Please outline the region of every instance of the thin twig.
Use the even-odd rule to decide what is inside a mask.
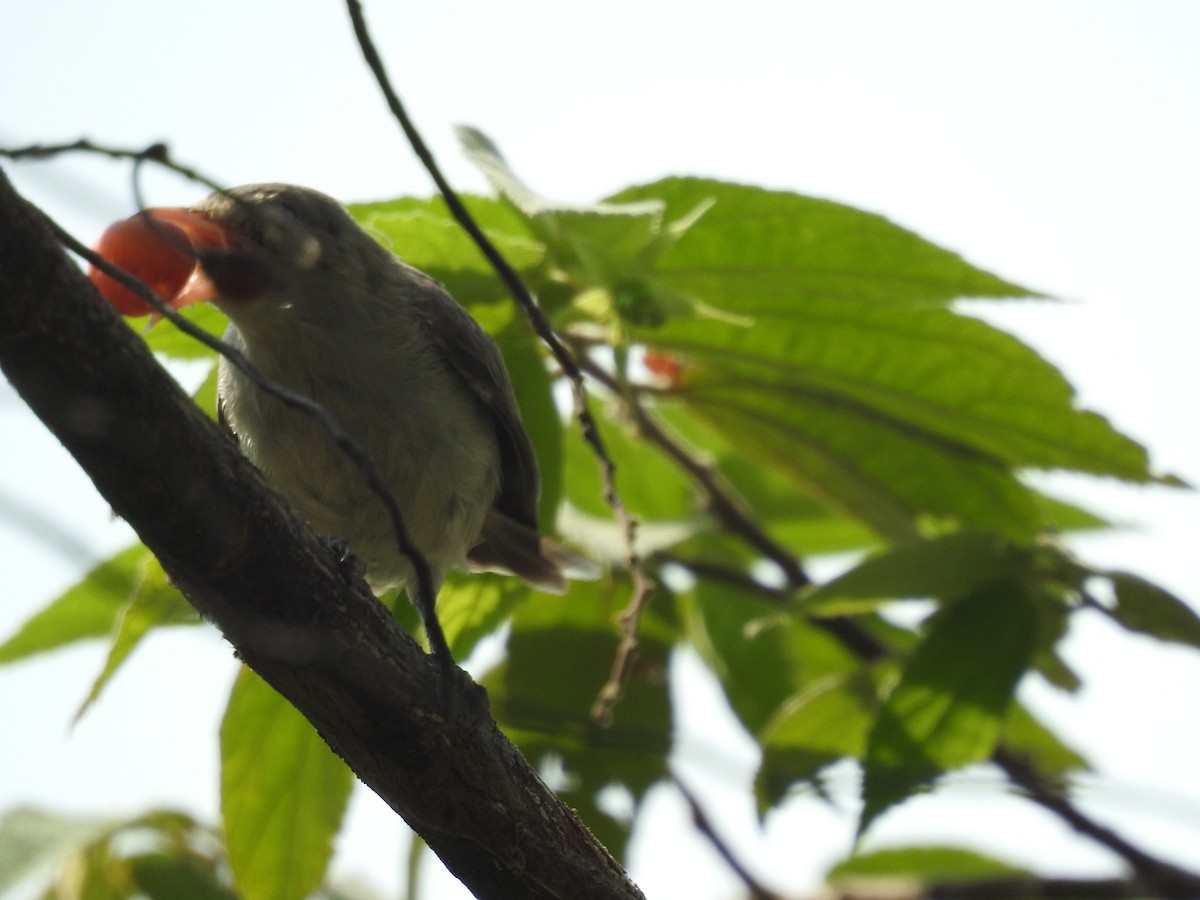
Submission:
[[[226,189],[194,168],[177,162],[171,156],[165,143],[157,143],[141,149],[118,148],[98,144],[86,139],[80,139],[72,142],[55,144],[36,144],[14,149],[0,148],[0,155],[14,160],[29,159],[45,159],[72,152],[85,152],[120,160],[151,161],[192,181],[224,194]]]
[[[1031,765],[1020,758],[1016,753],[1002,746],[993,753],[992,760],[1014,784],[1021,788],[1029,798],[1057,816],[1077,831],[1104,846],[1125,860],[1129,864],[1150,894],[1157,895],[1157,886],[1161,884],[1188,884],[1194,896],[1200,897],[1200,875],[1194,874],[1148,854],[1128,842],[1110,829],[1093,820],[1074,805],[1062,792],[1047,785],[1043,776]]]
[[[523,312],[534,331],[547,347],[571,385],[575,413],[583,438],[592,449],[600,465],[605,498],[622,528],[633,587],[630,603],[619,619],[622,637],[612,676],[601,692],[592,712],[601,723],[611,716],[612,707],[620,697],[634,661],[637,643],[637,625],[655,587],[636,548],[637,520],[628,512],[616,489],[616,466],[608,453],[591,412],[579,364],[557,334],[517,273],[478,225],[445,177],[393,87],[368,29],[359,0],[347,0],[347,8],[358,45],[391,111],[415,153],[433,180],[453,217],[480,249]]]
[[[428,563],[413,541],[399,506],[383,481],[374,460],[341,426],[333,416],[317,403],[267,378],[239,351],[187,320],[138,279],[85,246],[50,218],[42,214],[44,220],[62,244],[102,272],[138,295],[178,329],[221,355],[246,376],[262,392],[278,399],[287,406],[311,417],[318,422],[347,456],[358,466],[370,488],[388,512],[399,550],[411,561],[419,592],[434,597],[432,573]],[[418,604],[432,652],[446,674],[455,667],[436,613],[429,615]],[[449,689],[449,680],[443,685]]]
[[[694,795],[676,774],[672,773],[671,780],[688,805],[695,827],[710,843],[721,858],[746,886],[753,900],[783,900],[782,896],[768,888],[755,878],[745,865],[739,860],[727,843],[715,830],[709,818]]]

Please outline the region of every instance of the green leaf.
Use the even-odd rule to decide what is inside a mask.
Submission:
[[[882,812],[903,800],[942,772],[986,759],[995,747],[1018,681],[1030,663],[1037,641],[1037,613],[1034,603],[1019,584],[992,584],[941,610],[903,668],[900,679],[879,710],[870,732],[864,764],[864,805],[858,830],[860,836]]]
[[[1014,702],[1006,717],[1001,735],[1001,741],[1006,752],[1024,760],[1035,767],[1039,774],[1064,785],[1066,776],[1075,772],[1087,771],[1091,768],[1086,759],[1074,749],[1065,743],[1019,702]]]
[[[1123,572],[1108,572],[1107,576],[1112,584],[1116,599],[1115,607],[1111,611],[1111,616],[1128,630],[1162,640],[1200,647],[1200,616],[1183,601],[1164,589],[1138,576]]]
[[[978,531],[967,531],[897,546],[870,557],[844,574],[804,593],[800,604],[810,612],[820,611],[843,599],[933,598],[952,599],[968,594],[989,582],[1008,577],[1020,576],[1029,571],[1032,556],[1028,550],[1014,545],[995,533]]]
[[[129,860],[130,871],[137,886],[150,900],[239,900],[238,896],[219,881],[216,867],[193,856],[162,853],[152,853],[135,857]]]
[[[86,639],[111,634],[119,616],[141,582],[143,568],[154,556],[140,543],[93,567],[78,583],[24,623],[16,633],[0,646],[0,663],[7,663]]]
[[[438,617],[453,655],[456,660],[465,660],[478,641],[501,626],[520,605],[527,601],[531,594],[530,589],[514,578],[486,573],[469,574],[453,571],[448,574],[445,583],[438,596]]]
[[[755,783],[760,815],[781,801],[794,783],[814,780],[823,767],[844,757],[860,758],[866,748],[866,738],[876,701],[874,680],[862,671],[853,674],[831,676],[815,683],[784,703],[763,729],[758,739],[764,752]]]
[[[343,762],[334,755],[305,718],[296,709],[251,671],[243,668],[236,681],[220,730],[221,759],[221,802],[228,856],[238,891],[247,900],[301,900],[321,883],[332,853],[333,839],[341,824],[354,778]]]
[[[703,659],[720,681],[735,713],[751,734],[759,734],[785,701],[832,676],[847,676],[861,665],[855,656],[827,632],[814,628],[792,610],[724,584],[702,579],[696,584],[691,597],[680,600],[689,637]]]
[[[573,277],[581,288],[600,286],[617,289],[647,275],[657,257],[679,238],[707,206],[705,200],[695,204],[673,226],[663,227],[663,202],[653,199],[630,203],[609,203],[578,205],[560,203],[541,197],[514,173],[491,140],[480,131],[466,126],[457,128],[458,136],[469,159],[479,168],[492,184],[526,219],[529,226],[548,248],[557,267]]]
[[[141,577],[134,586],[131,597],[120,613],[104,667],[95,680],[87,696],[71,721],[78,722],[94,702],[115,673],[145,636],[154,628],[172,625],[195,625],[201,622],[199,615],[177,590],[168,583],[167,577],[157,559],[150,555],[143,559],[140,568]]]
[[[146,342],[151,350],[172,359],[186,360],[212,358],[216,355],[213,350],[177,328],[168,319],[157,322],[148,332],[142,329],[146,336]],[[229,324],[228,318],[210,303],[198,303],[177,311],[186,319],[214,337],[222,337]]]
[[[458,301],[469,308],[479,303],[492,303],[506,296],[506,291],[483,253],[451,216],[441,199],[400,198],[396,200],[351,206],[349,211],[363,227],[375,234],[402,260],[439,280]],[[521,218],[496,200],[466,197],[464,202],[492,242],[518,272],[528,273],[542,262],[545,248],[530,235]]]
[[[21,807],[6,812],[0,819],[0,895],[40,868],[46,867],[70,854],[81,853],[86,847],[107,835],[122,821],[106,818],[89,818],[61,815],[30,807]]]
[[[825,875],[825,881],[832,882],[848,879],[875,878],[910,878],[924,883],[973,880],[1029,874],[1025,870],[1013,864],[966,849],[948,846],[914,846],[888,848],[853,856],[833,866]]]
[[[666,775],[666,754],[671,738],[671,718],[666,686],[666,657],[676,633],[652,605],[643,618],[638,656],[622,699],[615,708],[611,724],[604,728],[591,718],[591,709],[610,674],[619,641],[613,621],[631,598],[627,581],[573,583],[569,597],[534,595],[513,614],[507,660],[483,679],[496,721],[532,763],[546,771],[559,771],[550,781],[608,849],[620,858],[629,835],[629,822],[615,818],[605,811],[601,792],[617,784],[630,792],[636,809],[651,786]]]
[[[1115,431],[1102,417],[1076,408],[1071,387],[1056,370],[1020,342],[982,322],[939,308],[901,308],[809,300],[787,313],[763,313],[749,297],[740,308],[752,322],[745,326],[709,318],[674,318],[658,329],[638,329],[637,338],[684,363],[675,394],[717,429],[743,454],[768,460],[797,480],[811,495],[862,518],[883,534],[902,540],[913,535],[912,519],[923,512],[1025,536],[1043,525],[1045,504],[1013,474],[1021,468],[1064,468],[1140,482],[1153,480],[1144,448]]]
[[[749,301],[760,310],[791,310],[801,303],[818,299],[900,305],[942,304],[959,297],[1004,297],[1035,296],[1030,291],[969,265],[957,255],[932,244],[879,216],[829,201],[708,179],[672,177],[650,184],[628,188],[607,199],[612,203],[663,201],[667,217],[680,217],[705,202],[716,201],[704,218],[663,255],[657,267],[657,284],[737,312]]]

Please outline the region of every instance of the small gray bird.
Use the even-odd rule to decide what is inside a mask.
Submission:
[[[149,283],[174,307],[209,299],[231,319],[225,338],[268,378],[320,404],[370,454],[404,517],[414,543],[430,565],[436,587],[450,568],[507,571],[542,589],[559,592],[565,589],[564,568],[580,559],[538,533],[537,512],[540,481],[533,449],[521,421],[510,380],[496,344],[438,282],[400,261],[359,226],[338,202],[312,189],[265,183],[213,194],[193,209],[156,209],[111,227],[97,245],[99,253]],[[345,541],[366,567],[367,580],[375,590],[412,581],[411,561],[399,552],[388,511],[370,489],[362,473],[316,420],[261,392],[241,371],[220,359],[218,411],[248,457],[319,533]],[[92,272],[101,291],[123,312],[139,312],[129,292],[101,273]]]

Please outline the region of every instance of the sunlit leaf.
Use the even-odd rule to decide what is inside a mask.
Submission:
[[[119,668],[145,636],[154,628],[171,625],[197,625],[201,620],[197,612],[174,587],[169,584],[165,573],[154,556],[149,556],[141,563],[141,577],[134,587],[131,597],[120,613],[104,667],[94,682],[87,696],[74,716],[73,721],[81,719]]]
[[[928,631],[905,664],[899,680],[878,711],[868,739],[863,782],[864,807],[858,828],[860,835],[884,811],[923,787],[940,773],[988,758],[993,750],[1008,711],[1017,682],[1030,663],[1037,639],[1037,613],[1032,600],[1019,584],[992,584],[944,608],[932,621]]]
[[[657,268],[657,281],[673,289],[734,310],[752,298],[763,308],[792,309],[800,300],[825,299],[900,305],[945,303],[959,297],[1030,297],[1031,292],[967,264],[958,255],[936,246],[884,218],[837,203],[791,193],[698,178],[673,177],[642,186],[630,187],[607,199],[614,203],[664,200],[668,219],[681,216],[707,201],[716,201],[700,222],[664,254]]]
[[[141,581],[143,568],[154,557],[144,545],[138,544],[93,567],[78,583],[24,623],[16,633],[0,646],[0,663],[10,662],[82,640],[111,634],[120,615]]]
[[[302,900],[321,882],[333,850],[333,838],[340,827],[353,781],[351,771],[334,755],[304,716],[249,669],[243,669],[237,678],[221,727],[221,804],[229,862],[238,891],[247,900]]]

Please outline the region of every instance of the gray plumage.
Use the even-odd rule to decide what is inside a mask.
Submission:
[[[562,562],[572,556],[537,533],[538,469],[500,352],[494,342],[436,281],[402,262],[359,227],[338,202],[313,190],[275,184],[237,188],[228,196],[214,194],[196,208],[237,234],[250,265],[228,272],[205,265],[222,294],[213,300],[232,320],[226,336],[265,376],[321,404],[372,457],[402,512],[414,542],[429,561],[437,584],[449,568],[469,566],[511,572],[547,590],[563,590]],[[319,533],[344,540],[367,567],[367,579],[376,590],[411,580],[413,567],[398,550],[387,512],[359,471],[315,420],[260,392],[243,374],[221,359],[218,386],[220,412],[248,457]]]

